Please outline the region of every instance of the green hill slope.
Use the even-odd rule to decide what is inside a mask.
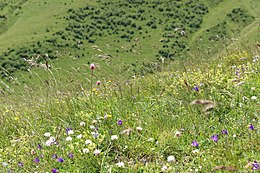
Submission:
[[[44,63],[51,60],[56,59],[54,67],[70,70],[72,68],[84,67],[81,65],[93,61],[101,64],[109,69],[110,64],[118,65],[118,69],[122,69],[120,73],[126,73],[130,76],[148,73],[158,70],[158,61],[162,57],[169,59],[187,58],[191,55],[196,55],[207,58],[217,53],[223,49],[222,45],[227,45],[231,43],[231,39],[236,38],[239,40],[244,40],[239,37],[240,33],[245,28],[252,30],[252,37],[249,41],[255,44],[259,36],[254,32],[257,28],[259,2],[255,0],[242,1],[235,3],[232,1],[213,1],[201,0],[196,2],[188,0],[182,1],[132,1],[122,0],[108,3],[100,1],[88,1],[76,0],[72,1],[56,0],[50,0],[42,1],[37,0],[33,1],[13,1],[14,5],[6,3],[8,1],[1,1],[6,6],[1,10],[2,16],[6,16],[1,25],[3,29],[0,36],[1,64],[1,73],[3,78],[12,79],[17,70],[27,70],[30,66],[27,61],[33,60],[40,55],[35,63]],[[240,16],[236,15],[239,10],[243,18],[239,23]],[[215,43],[208,50],[207,45],[213,42]],[[215,38],[217,34],[219,38]],[[44,56],[48,53],[48,57]],[[146,59],[145,64],[142,63]],[[203,40],[201,43],[199,39]]]

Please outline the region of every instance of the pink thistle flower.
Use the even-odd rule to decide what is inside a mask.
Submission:
[[[96,83],[97,86],[98,84],[98,87],[101,83],[102,82],[98,80]]]
[[[90,63],[90,69],[93,70],[95,69],[95,66],[93,62],[91,65]]]

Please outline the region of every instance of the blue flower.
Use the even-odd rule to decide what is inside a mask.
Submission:
[[[199,90],[198,86],[196,86],[192,89],[198,92]]]
[[[252,163],[253,168],[251,169],[254,170],[259,170],[260,168],[259,163],[256,161],[253,162],[255,163]]]
[[[64,162],[63,158],[59,157],[61,158],[57,158],[57,162],[63,163]]]
[[[73,129],[71,128],[67,128],[66,131],[67,135],[69,131]]]
[[[249,128],[250,130],[254,130],[255,129],[252,123],[251,125],[250,123]]]
[[[50,171],[52,171],[52,173],[58,173],[58,170],[54,168]]]
[[[40,162],[40,160],[37,156],[33,161],[33,162],[38,163]]]
[[[18,162],[18,165],[21,167],[23,167],[23,163],[22,162]]]
[[[117,124],[120,125],[122,125],[123,121],[121,120],[122,119],[118,120]]]
[[[226,130],[222,130],[222,134],[228,135],[228,131]]]
[[[196,147],[200,146],[199,145],[195,139],[192,143],[192,146]]]
[[[39,144],[38,143],[37,148],[41,150],[42,148],[43,147]]]
[[[218,142],[218,135],[216,135],[218,134],[214,135],[210,138],[215,142]]]
[[[74,155],[71,153],[70,154],[69,152],[68,157],[72,159],[74,158]]]

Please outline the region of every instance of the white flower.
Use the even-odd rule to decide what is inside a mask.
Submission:
[[[256,96],[252,96],[251,99],[252,100],[256,100],[258,98]]]
[[[51,146],[52,142],[49,140],[48,139],[45,143],[46,146]]]
[[[92,144],[92,141],[90,140],[86,140],[85,143],[87,145]]]
[[[93,124],[95,124],[99,122],[97,120],[93,120],[92,123]]]
[[[167,161],[170,162],[175,162],[176,161],[174,156],[170,155],[169,157],[168,155]]]
[[[117,140],[118,138],[118,136],[116,135],[112,135],[111,138],[111,140]]]
[[[176,131],[175,133],[175,137],[180,137],[181,136],[181,132],[180,131]]]
[[[91,125],[90,128],[90,129],[94,130],[92,129],[95,129],[95,126]]]
[[[79,139],[81,139],[82,138],[82,134],[80,134],[76,137]]]
[[[149,138],[147,141],[151,142],[154,141],[154,138]]]
[[[85,126],[87,124],[84,122],[80,122],[80,126]]]
[[[101,150],[97,149],[94,150],[94,155],[96,155],[96,156],[100,154],[101,152]]]
[[[120,162],[116,163],[116,166],[119,167],[124,167],[124,162]]]
[[[2,163],[3,167],[7,167],[8,163],[4,162]]]
[[[69,130],[67,133],[69,134],[67,135],[71,135],[75,133],[74,132],[73,130]]]
[[[195,154],[199,153],[199,149],[196,149],[191,152],[194,154]]]
[[[88,148],[84,148],[83,151],[83,153],[89,153],[89,149]]]
[[[46,137],[50,137],[52,135],[48,132],[47,132],[43,135]]]
[[[45,143],[46,146],[51,146],[52,143],[55,143],[55,138],[54,137],[50,137]]]
[[[169,168],[165,165],[163,166],[162,166],[161,170],[162,172],[166,172],[168,169]]]
[[[140,127],[136,127],[136,130],[139,132],[143,131],[142,130],[142,128]]]
[[[55,138],[54,137],[50,137],[49,140],[53,142],[55,142]]]
[[[72,141],[72,137],[68,136],[66,139],[66,141]]]

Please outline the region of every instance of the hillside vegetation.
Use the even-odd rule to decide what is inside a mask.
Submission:
[[[259,66],[259,14],[260,3],[256,0],[237,1],[233,0],[174,0],[117,0],[113,1],[53,0],[0,0],[0,77],[0,172],[105,172],[256,172],[260,170],[259,108]]]
[[[86,80],[83,88],[74,93],[61,93],[55,90],[55,83],[51,83],[43,88],[50,91],[37,98],[30,95],[30,91],[25,89],[24,93],[26,98],[23,105],[5,101],[6,106],[1,108],[1,152],[2,171],[25,172],[46,172],[59,170],[61,172],[194,172],[207,172],[221,170],[240,172],[248,172],[259,169],[259,123],[259,75],[259,55],[241,52],[212,61],[210,66],[207,62],[196,63],[190,62],[176,62],[170,65],[174,70],[168,70],[143,78],[137,78],[126,82],[120,81],[114,81],[106,77],[102,79],[95,71],[90,83]],[[47,97],[53,92],[57,93],[55,99]],[[101,84],[95,84],[97,80],[101,80]],[[92,73],[89,68],[88,73]]]
[[[258,7],[260,7],[259,2],[255,0],[239,1],[226,1],[222,0],[213,2],[208,0],[193,1],[189,0],[177,1],[148,1],[133,1],[121,0],[109,2],[76,0],[72,1],[57,0],[33,1],[15,1],[11,3],[1,0],[1,26],[3,30],[0,35],[1,63],[0,68],[1,76],[11,82],[22,73],[14,74],[21,70],[26,71],[36,66],[44,67],[46,61],[50,62],[56,58],[54,67],[67,69],[82,67],[82,65],[93,61],[108,67],[112,64],[122,67],[120,73],[127,72],[128,76],[137,75],[142,75],[156,71],[161,58],[172,59],[187,59],[187,54],[190,57],[199,52],[195,57],[207,58],[211,57],[231,43],[243,40],[241,44],[246,43],[254,44],[259,35],[258,29],[259,17]],[[244,39],[243,33],[247,34],[246,38],[251,39]]]

